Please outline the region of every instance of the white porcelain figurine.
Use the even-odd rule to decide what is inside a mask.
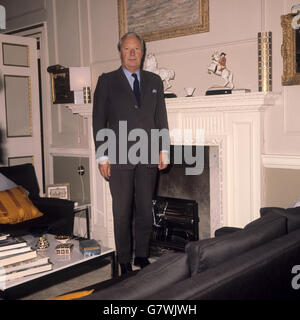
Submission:
[[[234,87],[233,82],[233,75],[231,71],[227,68],[226,63],[226,55],[223,51],[220,55],[218,51],[215,51],[212,55],[212,59],[211,63],[208,67],[208,72],[209,74],[213,73],[214,74],[222,77],[225,81],[224,87],[227,88],[231,89]]]
[[[147,55],[145,59],[144,66],[144,70],[152,72],[158,74],[161,78],[164,84],[164,90],[166,93],[166,90],[170,88],[172,86],[169,80],[173,80],[175,78],[175,74],[174,70],[163,68],[158,68],[158,65],[157,60],[154,54],[151,53],[147,54]]]

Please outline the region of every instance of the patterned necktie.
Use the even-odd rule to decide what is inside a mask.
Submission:
[[[135,81],[134,79],[133,89],[136,99],[136,100],[138,104],[139,107],[140,105],[140,93],[139,82],[136,74],[134,73],[133,72],[132,77],[134,77]]]

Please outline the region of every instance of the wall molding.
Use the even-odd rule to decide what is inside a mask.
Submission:
[[[83,22],[81,16],[82,15],[81,8],[81,2],[82,1],[78,0],[77,4],[78,18],[79,37],[79,41],[80,55],[80,66],[82,67],[84,66],[83,57],[83,47],[82,24]]]
[[[57,65],[59,60],[58,53],[58,45],[57,30],[56,7],[56,0],[52,0],[52,6],[53,24],[53,28],[54,44],[55,62]]]
[[[218,42],[210,44],[199,46],[192,47],[188,48],[184,48],[173,50],[168,50],[164,51],[160,50],[155,50],[155,54],[160,56],[167,55],[182,55],[187,54],[196,53],[200,51],[216,50],[216,48],[221,48],[237,46],[245,45],[249,45],[249,44],[258,46],[257,45],[257,39],[256,37],[254,38],[242,39],[234,41],[226,42]],[[115,57],[117,58],[112,58],[100,60],[93,61],[94,66],[96,64],[111,63],[116,61],[120,61],[120,57]],[[146,42],[147,50],[149,53],[150,44],[149,46]]]
[[[286,89],[287,90],[289,89],[283,85],[282,93],[283,99],[283,134],[287,136],[300,136],[300,130],[290,130],[288,124],[288,111],[289,113],[288,106],[288,101]]]
[[[17,19],[22,18],[26,16],[42,12],[44,14],[46,14],[46,0],[44,0],[39,7],[27,11],[22,13],[13,15],[13,14],[8,17],[7,18],[7,22],[12,22]]]
[[[205,45],[197,46],[188,48],[184,48],[173,50],[160,51],[156,51],[157,56],[158,55],[167,55],[172,54],[170,55],[183,54],[187,54],[199,52],[199,51],[216,50],[216,48],[221,48],[237,46],[246,45],[252,44],[257,45],[257,38],[255,37],[253,38],[241,39],[233,41],[221,42],[217,42]]]
[[[90,155],[90,150],[87,148],[78,148],[70,147],[70,148],[63,146],[65,147],[51,147],[49,148],[49,152],[50,156],[66,156],[66,157],[70,156],[85,157],[89,157]]]
[[[269,154],[265,154],[263,155],[262,156],[262,160],[264,168],[268,168],[287,169],[293,169],[300,170],[300,155],[285,155],[273,154],[275,155]]]

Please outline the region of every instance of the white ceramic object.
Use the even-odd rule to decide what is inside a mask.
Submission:
[[[196,89],[191,87],[188,87],[184,88],[184,89],[186,93],[186,96],[192,96],[195,90]]]

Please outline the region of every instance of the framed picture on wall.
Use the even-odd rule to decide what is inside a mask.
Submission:
[[[296,14],[281,15],[282,37],[283,41],[282,42],[281,52],[283,60],[283,64],[282,85],[300,85],[300,29],[295,28],[292,23],[293,19],[297,18]]]
[[[46,196],[50,198],[58,198],[63,199],[70,200],[70,185],[69,183],[65,183],[63,184],[53,184],[47,185],[47,189]]]
[[[118,0],[119,30],[120,37],[125,33],[129,31],[133,31],[141,35],[145,41],[159,40],[209,31],[209,0],[159,0],[150,3],[148,0]]]

